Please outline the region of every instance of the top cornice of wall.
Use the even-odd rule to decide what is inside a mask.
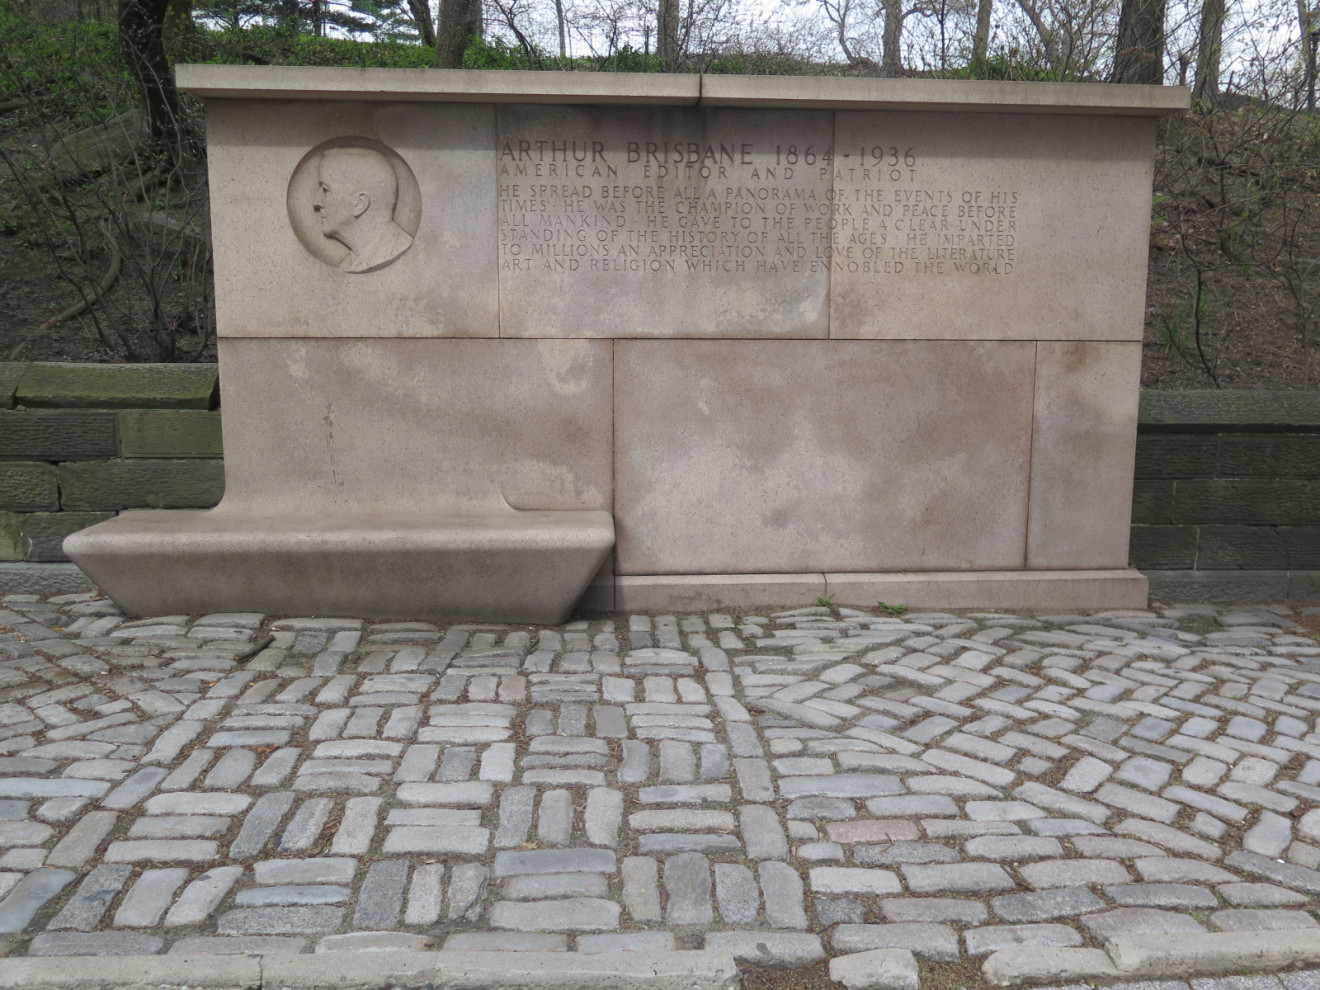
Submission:
[[[243,99],[391,101],[651,106],[755,107],[759,108],[1073,114],[1160,117],[1178,113],[1190,106],[1187,87],[1134,86],[1097,83],[1056,83],[912,79],[465,70],[206,65],[183,64],[175,67],[178,87],[203,98]]]

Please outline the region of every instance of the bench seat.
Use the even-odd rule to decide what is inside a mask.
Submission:
[[[609,512],[593,510],[431,512],[426,514],[375,513],[287,515],[222,505],[212,510],[152,510],[128,512],[66,538],[64,552],[127,612],[137,615],[239,611],[300,615],[345,615],[387,619],[552,624],[563,623],[614,545],[614,524]]]

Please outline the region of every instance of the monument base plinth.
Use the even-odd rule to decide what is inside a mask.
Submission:
[[[410,515],[384,510],[371,514],[293,516],[222,507],[213,510],[132,511],[68,537],[64,551],[125,611],[137,615],[251,610],[276,615],[341,615],[387,619],[552,624],[563,623],[615,543],[612,517],[604,511],[515,511]]]
[[[879,601],[913,608],[1046,609],[1146,608],[1148,579],[1133,568],[1120,569],[929,572],[684,575],[634,575],[596,580],[585,596],[579,609],[609,611],[697,611],[720,608],[735,609],[802,606],[827,596],[833,605],[874,609]]]

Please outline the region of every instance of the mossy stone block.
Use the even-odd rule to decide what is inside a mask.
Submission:
[[[124,457],[205,457],[216,458],[222,456],[221,422],[219,411],[188,410],[126,410],[119,413],[120,454]]]
[[[87,410],[16,410],[0,410],[0,459],[66,461],[116,457],[118,447],[115,412]]]
[[[1139,435],[1137,439],[1135,469],[1135,477],[1139,479],[1214,477],[1217,461],[1218,438],[1212,435]]]
[[[1140,397],[1138,430],[1143,433],[1173,432],[1177,433],[1270,432],[1315,432],[1320,429],[1320,393],[1284,391],[1208,391],[1143,391]]]
[[[1176,482],[1173,522],[1192,524],[1301,525],[1320,524],[1320,482],[1293,480],[1249,480],[1194,479]]]
[[[1189,569],[1196,566],[1198,533],[1196,526],[1150,525],[1135,525],[1131,527],[1129,557],[1131,565],[1137,568],[1170,569]]]
[[[211,409],[215,403],[218,381],[218,368],[212,364],[169,364],[101,365],[65,363],[36,363],[29,365],[19,381],[15,394],[15,404],[25,407],[94,408],[101,409],[150,408]]]
[[[67,510],[117,510],[131,508],[210,508],[219,502],[224,490],[223,462],[217,460],[136,459],[62,464],[58,470],[62,507]]]
[[[1175,487],[1176,482],[1163,480],[1135,480],[1134,485],[1133,498],[1132,524],[1172,524]]]
[[[62,548],[64,538],[72,533],[86,528],[113,517],[113,512],[56,512],[23,514],[18,517],[22,550],[22,559],[35,562],[55,562],[67,560]]]
[[[1164,602],[1203,602],[1239,604],[1249,602],[1276,602],[1289,600],[1290,571],[1276,570],[1152,570],[1147,573],[1150,583],[1150,596]]]
[[[1204,569],[1320,569],[1320,526],[1202,526],[1198,566]]]
[[[14,406],[14,394],[19,380],[28,366],[28,362],[0,362],[0,408],[8,409]]]
[[[1320,479],[1320,433],[1306,434],[1297,433],[1261,435],[1243,434],[1224,435],[1219,438],[1219,457],[1215,476],[1222,478]]]
[[[0,462],[0,509],[18,512],[45,511],[56,511],[59,507],[57,473],[54,465],[40,462]]]
[[[21,535],[19,521],[20,517],[14,512],[0,511],[0,560],[7,561],[18,561],[22,559]]]

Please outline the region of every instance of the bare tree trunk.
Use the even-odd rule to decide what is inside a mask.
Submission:
[[[1197,51],[1193,99],[1213,101],[1218,96],[1223,25],[1226,14],[1226,0],[1203,0]]]
[[[439,23],[436,35],[437,65],[441,68],[462,68],[464,54],[474,37],[480,37],[482,29],[481,0],[440,0]]]
[[[847,39],[847,22],[850,11],[851,0],[841,0],[838,9],[837,30],[838,41],[843,54],[850,64],[856,63],[855,56]]]
[[[436,34],[434,25],[432,21],[427,0],[408,0],[409,8],[418,31],[421,42],[424,46],[434,47],[436,42]]]
[[[1304,71],[1307,75],[1307,87],[1309,91],[1314,84],[1314,80],[1310,79],[1311,67],[1315,62],[1314,42],[1312,35],[1315,25],[1315,19],[1313,13],[1308,9],[1306,0],[1296,0],[1301,36],[1301,54]]]
[[[986,57],[991,27],[992,9],[993,4],[992,0],[978,0],[975,32],[973,38],[973,50],[972,57],[974,62],[978,62]]]
[[[557,28],[558,32],[559,54],[562,59],[567,57],[565,16],[563,0],[555,0],[555,7]]]
[[[902,70],[900,49],[903,24],[902,0],[879,0],[883,13],[882,54],[882,74],[888,76],[898,76]]]
[[[676,72],[679,68],[679,52],[678,39],[679,17],[679,0],[659,0],[657,24],[657,46],[665,72]]]
[[[1123,0],[1120,12],[1115,59],[1111,82],[1133,84],[1159,84],[1163,82],[1164,24],[1166,0]]]
[[[179,104],[172,74],[164,50],[163,31],[169,0],[119,0],[118,13],[119,43],[121,54],[142,95],[149,136],[155,154],[170,161],[176,156],[178,141]]]
[[[1058,69],[1060,60],[1057,41],[1054,31],[1046,24],[1032,0],[1018,0],[1018,4],[1032,24],[1040,39],[1045,52],[1046,61],[1051,69]]]

